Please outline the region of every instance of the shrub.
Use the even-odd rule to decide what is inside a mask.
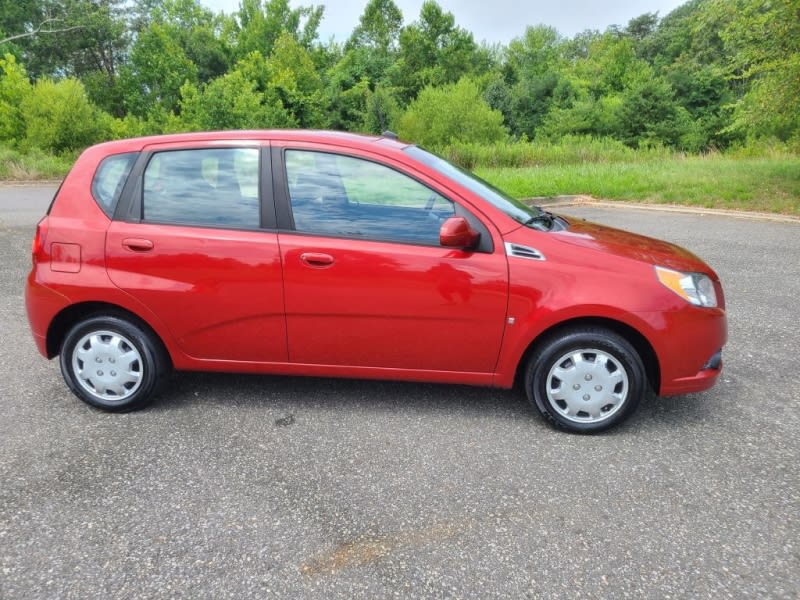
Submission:
[[[483,98],[477,85],[469,79],[463,78],[457,83],[434,88],[428,87],[421,91],[417,99],[412,102],[399,120],[398,133],[402,138],[433,149],[442,149],[449,145],[460,142],[489,143],[502,141],[507,138],[507,131],[503,125],[503,116],[499,111],[491,109]]]
[[[17,63],[15,57],[7,53],[4,58],[0,58],[0,140],[17,142],[25,136],[25,121],[20,107],[24,99],[30,94],[31,88],[26,72],[23,66]]]
[[[57,82],[47,79],[41,79],[33,87],[31,93],[24,98],[21,105],[26,124],[26,144],[57,153],[67,150],[82,149],[108,136],[109,119],[89,102],[82,84],[74,79],[67,79]]]

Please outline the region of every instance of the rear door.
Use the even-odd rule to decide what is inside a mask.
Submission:
[[[179,145],[157,146],[146,149],[133,171],[134,182],[129,186],[107,234],[106,253],[108,274],[114,283],[140,301],[160,318],[182,350],[192,358],[257,362],[286,362],[287,356],[281,265],[276,232],[268,147],[238,142],[242,145],[184,147]]]
[[[507,262],[501,246],[496,248],[489,230],[477,217],[439,190],[403,172],[399,166],[382,164],[373,159],[307,147],[275,150],[276,190],[284,190],[278,224],[294,230],[280,232],[280,246],[283,259],[289,357],[293,363],[481,374],[493,373],[503,335],[507,296]],[[482,249],[467,252],[438,245],[440,223],[455,214],[466,216],[483,232]]]

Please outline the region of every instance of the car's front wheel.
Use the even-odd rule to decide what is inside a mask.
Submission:
[[[68,386],[79,398],[92,405],[109,411],[120,412],[138,409],[150,402],[169,368],[169,362],[159,340],[146,329],[124,318],[113,316],[94,316],[76,324],[67,334],[61,347],[60,358],[61,371]]]
[[[530,400],[552,425],[575,432],[590,433],[605,430],[623,421],[635,410],[647,387],[645,370],[641,358],[633,346],[623,337],[609,330],[598,328],[582,328],[566,330],[543,341],[529,359],[526,374],[526,391]]]

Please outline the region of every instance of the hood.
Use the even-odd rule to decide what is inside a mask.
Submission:
[[[562,243],[590,249],[647,263],[684,271],[713,272],[705,263],[692,253],[682,247],[663,241],[595,223],[569,218],[569,228],[551,233],[552,239]]]

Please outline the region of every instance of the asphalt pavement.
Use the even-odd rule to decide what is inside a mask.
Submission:
[[[603,435],[587,437],[559,432],[548,427],[519,392],[466,387],[287,377],[175,374],[162,397],[145,411],[117,416],[94,410],[70,395],[56,363],[39,357],[28,330],[22,296],[34,224],[46,208],[54,187],[0,187],[0,562],[0,597],[4,599],[171,598],[797,598],[800,594],[800,309],[800,224],[603,206],[563,206],[560,212],[667,239],[690,248],[719,271],[727,296],[730,338],[724,352],[725,368],[717,387],[705,393],[646,401],[627,423]]]

